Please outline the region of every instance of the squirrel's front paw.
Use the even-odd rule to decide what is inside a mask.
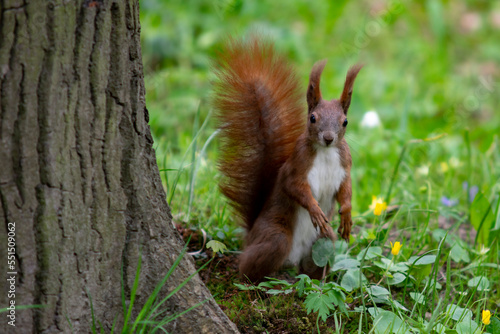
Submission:
[[[322,231],[322,235],[327,238],[329,238],[333,242],[337,241],[335,239],[335,235],[333,230],[330,224],[328,222],[325,226],[326,231]]]
[[[346,240],[346,242],[349,242],[349,239],[351,231],[352,223],[351,214],[350,212],[340,213],[340,225],[338,229],[338,232],[342,239]]]
[[[311,220],[314,226],[320,228],[320,234],[325,237],[329,238],[334,241],[334,234],[333,230],[330,225],[328,219],[319,206],[320,205],[316,205],[313,210],[310,211]]]

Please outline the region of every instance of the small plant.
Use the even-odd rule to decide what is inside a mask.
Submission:
[[[212,249],[213,253],[213,257],[215,257],[216,253],[218,253],[222,254],[227,250],[227,246],[223,243],[219,241],[215,240],[212,240],[207,243],[207,248]]]
[[[345,304],[345,289],[333,282],[324,282],[310,278],[306,275],[302,274],[295,277],[297,281],[293,284],[286,282],[288,281],[269,278],[269,281],[262,282],[257,286],[234,283],[240,290],[245,290],[261,291],[271,295],[286,294],[290,294],[296,291],[299,297],[305,297],[304,304],[308,313],[317,312],[316,325],[319,333],[319,320],[326,321],[327,318],[339,310],[347,316],[347,310]],[[280,286],[280,290],[275,288]]]
[[[142,261],[140,253],[133,285],[131,290],[129,303],[127,308],[123,278],[123,267],[122,270],[121,282],[122,288],[122,300],[124,324],[121,333],[154,333],[160,330],[165,332],[165,326],[172,321],[193,309],[205,303],[207,300],[200,302],[184,311],[170,315],[166,315],[167,310],[163,307],[166,301],[181,289],[195,275],[212,261],[207,262],[182,282],[165,297],[159,301],[158,297],[160,292],[167,282],[167,281],[179,264],[186,253],[188,241],[178,256],[165,276],[157,285],[139,312],[135,319],[132,318],[132,314],[139,281]],[[105,333],[102,325],[97,319],[97,325],[94,313],[92,300],[90,294],[87,292],[90,301],[92,324],[91,329],[93,334],[99,333]],[[115,320],[110,333],[115,333]]]

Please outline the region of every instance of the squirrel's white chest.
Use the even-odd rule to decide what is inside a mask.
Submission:
[[[333,204],[333,196],[335,195],[346,175],[346,170],[342,167],[339,149],[334,147],[328,148],[319,148],[313,163],[313,165],[308,174],[307,179],[311,189],[313,196],[318,202],[324,213],[327,215]],[[319,232],[312,224],[309,213],[304,207],[299,207],[297,214],[293,237],[292,247],[288,259],[293,265],[298,265],[301,259],[309,254],[312,246],[319,236]]]
[[[332,148],[322,148],[318,149],[313,165],[308,174],[308,180],[313,196],[319,202],[320,206],[325,213],[326,214],[331,208],[333,196],[338,190],[346,174],[345,169],[342,167],[341,160],[338,148],[334,147]]]

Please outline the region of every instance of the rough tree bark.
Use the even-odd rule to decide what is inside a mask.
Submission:
[[[140,40],[139,7],[137,0],[124,1],[58,0],[45,1],[1,0],[0,5],[0,245],[0,308],[6,307],[12,298],[8,297],[7,271],[15,271],[15,305],[45,304],[41,309],[16,310],[16,328],[8,326],[6,313],[0,313],[0,332],[39,333],[73,332],[88,333],[91,323],[90,295],[92,299],[95,317],[109,330],[116,317],[120,327],[122,320],[120,272],[124,265],[125,291],[130,292],[140,253],[143,261],[136,304],[141,306],[178,256],[182,244],[172,225],[155,158],[145,105]],[[221,311],[199,278],[195,276],[167,305],[169,313],[179,312],[204,299],[210,300],[169,325],[169,331],[189,333],[213,333],[236,332],[236,328]],[[168,283],[162,297],[195,270],[192,259],[185,258]],[[7,270],[8,223],[15,223],[15,270]]]

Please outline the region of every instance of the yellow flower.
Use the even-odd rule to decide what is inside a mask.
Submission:
[[[489,325],[490,324],[491,312],[488,310],[483,310],[482,313],[482,321],[485,325]]]
[[[387,203],[382,200],[384,199],[380,198],[375,197],[377,196],[372,196],[372,202],[369,208],[375,212],[373,213],[377,216],[380,216],[384,210],[385,211],[387,208]]]
[[[445,173],[449,170],[449,167],[447,163],[446,162],[442,162],[440,163],[441,169],[441,170],[444,174]]]
[[[402,248],[402,244],[398,241],[397,240],[394,244],[391,242],[390,241],[391,247],[391,251],[392,255],[396,256],[398,255],[401,248]]]

